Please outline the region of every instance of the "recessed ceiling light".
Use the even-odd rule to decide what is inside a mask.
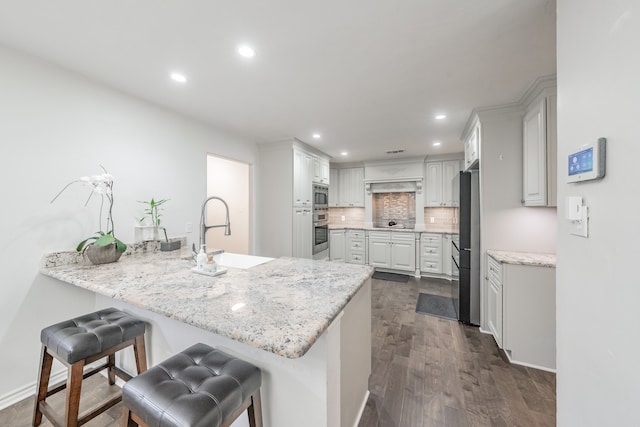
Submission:
[[[435,119],[438,120],[442,120],[446,118],[447,116],[444,114],[437,114],[436,116],[435,114]]]
[[[320,139],[321,137],[322,136],[318,133],[315,133],[311,136],[315,139]]]
[[[246,58],[251,58],[255,56],[255,52],[254,49],[247,45],[242,45],[238,47],[238,53],[242,56]]]
[[[182,83],[186,83],[187,81],[187,80],[186,76],[180,73],[174,73],[176,72],[170,74],[171,79],[177,82]]]
[[[344,151],[340,153],[342,156],[347,156],[348,154],[348,152]]]
[[[440,146],[441,144],[441,142],[437,141],[433,143],[433,146]]]

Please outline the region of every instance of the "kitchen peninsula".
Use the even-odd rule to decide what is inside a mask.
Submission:
[[[128,311],[148,322],[147,343],[150,367],[196,342],[208,343],[258,366],[263,370],[263,413],[266,426],[306,425],[311,426],[351,426],[356,424],[368,396],[368,379],[371,368],[371,268],[366,266],[291,258],[272,259],[237,255],[255,266],[247,268],[228,266],[225,274],[214,277],[192,273],[190,269],[194,264],[188,253],[145,252],[126,254],[116,263],[95,266],[64,261],[75,257],[58,253],[45,256],[41,273],[95,293],[97,309],[112,306]],[[132,364],[132,357],[123,351],[122,360],[126,368]],[[242,426],[247,421],[241,417],[233,426]]]

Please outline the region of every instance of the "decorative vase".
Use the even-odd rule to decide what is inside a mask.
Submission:
[[[168,242],[162,241],[160,245],[160,250],[163,251],[171,251],[175,250],[180,249],[181,245],[181,241],[179,240],[174,240],[176,241],[172,241]]]
[[[85,254],[92,264],[96,265],[116,262],[122,254],[122,252],[118,251],[115,243],[106,246],[88,245],[85,251]]]

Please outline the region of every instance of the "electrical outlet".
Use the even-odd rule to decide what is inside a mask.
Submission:
[[[186,233],[191,233],[192,231],[192,224],[191,222],[187,222],[185,228]]]
[[[341,221],[343,222],[347,219],[346,218],[343,214],[341,217]]]
[[[435,218],[434,217],[430,217],[430,223],[434,223],[435,222]]]

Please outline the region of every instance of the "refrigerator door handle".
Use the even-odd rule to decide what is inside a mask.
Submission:
[[[453,257],[451,257],[456,267],[459,271],[460,268],[457,261],[456,262],[456,258],[452,256]]]

